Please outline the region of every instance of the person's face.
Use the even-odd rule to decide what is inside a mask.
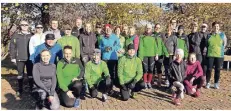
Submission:
[[[130,28],[129,31],[129,35],[131,36],[135,34],[135,28]]]
[[[36,25],[36,32],[40,34],[41,33],[43,32],[43,26],[42,25],[38,25],[37,27]]]
[[[117,34],[115,35],[120,35],[120,28],[116,28],[115,33]]]
[[[152,28],[146,28],[146,32],[149,33],[153,32],[152,31]]]
[[[71,35],[71,31],[73,30],[70,29],[65,29],[65,34],[67,35]]]
[[[58,27],[58,21],[52,21],[52,25],[51,23],[52,29],[56,30]]]
[[[86,24],[85,28],[88,33],[91,32],[91,28],[92,30],[91,25],[92,24]]]
[[[196,62],[196,56],[194,55],[190,55],[189,60],[191,64],[192,62],[192,64]]]
[[[94,60],[97,64],[100,60],[100,54],[94,54],[93,57]]]
[[[171,23],[172,28],[175,29],[177,24],[176,21],[177,20],[172,20]]]
[[[106,26],[108,27],[105,28],[106,34],[109,34],[110,35],[112,31],[110,27]]]
[[[82,25],[82,20],[80,19],[76,19],[76,25],[79,29]]]
[[[160,32],[161,31],[160,27],[161,29],[160,25],[156,25],[154,29],[155,32]]]
[[[102,30],[102,28],[96,28],[97,33],[99,33],[100,34]]]
[[[128,27],[126,26],[127,27],[123,27],[123,31],[127,36],[128,32]]]
[[[198,26],[197,25],[193,25],[192,28],[192,32],[196,32],[198,28]]]
[[[28,31],[29,26],[28,22],[24,21],[21,21],[20,24],[21,30],[24,31]]]
[[[47,45],[48,43],[49,46],[53,46],[54,44],[54,40],[47,40],[45,41]]]
[[[179,34],[181,35],[185,32],[183,31],[185,30],[181,29],[177,31],[179,32]]]
[[[41,53],[41,58],[42,62],[47,63],[49,63],[51,56],[49,52],[47,51],[45,51]]]
[[[220,29],[220,28],[219,24],[215,24],[215,26],[213,26],[213,29],[215,33],[218,33]]]
[[[130,49],[129,51],[128,49],[128,55],[132,57],[135,55],[135,50],[134,49]]]
[[[207,27],[203,26],[202,25],[201,30],[202,32],[206,32],[207,31]]]
[[[181,61],[183,57],[184,56],[180,54],[176,54],[176,60]]]
[[[69,62],[71,60],[72,56],[72,50],[70,49],[65,49],[64,52],[64,58],[68,60]]]

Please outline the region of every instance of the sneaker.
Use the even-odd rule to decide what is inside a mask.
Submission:
[[[219,83],[215,83],[214,86],[215,89],[219,89]]]
[[[184,98],[184,94],[183,90],[180,94],[180,98],[183,99]]]
[[[75,108],[79,108],[80,104],[80,100],[81,99],[77,98],[75,100],[74,106]]]
[[[177,99],[177,98],[173,100],[173,103],[178,106],[178,105],[182,104],[180,102],[180,99]]]
[[[83,95],[81,95],[80,98],[82,100],[86,100],[85,96]]]
[[[137,97],[137,93],[132,91],[131,94],[131,98],[135,99]]]
[[[173,93],[171,97],[173,101],[176,97],[176,93]]]
[[[147,83],[147,85],[149,89],[153,87],[152,86],[151,83]]]
[[[145,85],[145,89],[149,88],[148,87],[146,82]]]
[[[205,88],[208,89],[210,89],[210,83],[207,83]]]
[[[166,87],[169,87],[170,84],[168,80],[166,80],[165,83]]]
[[[102,101],[105,102],[106,102],[107,98],[108,99],[106,94],[102,94]]]

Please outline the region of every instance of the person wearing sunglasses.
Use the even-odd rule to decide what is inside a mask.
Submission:
[[[31,38],[29,42],[29,46],[30,60],[33,60],[35,51],[37,47],[38,46],[44,43],[45,41],[45,34],[43,32],[43,25],[41,23],[37,23],[35,26],[36,30],[36,32]]]
[[[18,89],[16,93],[17,96],[19,96],[22,94],[23,90],[23,85],[24,71],[25,65],[27,68],[27,73],[29,80],[30,91],[31,89],[32,91],[33,85],[32,70],[33,66],[32,62],[29,60],[29,56],[30,56],[28,51],[29,49],[29,41],[32,35],[30,32],[28,32],[29,25],[27,21],[23,20],[21,21],[20,22],[20,31],[15,33],[11,38],[10,43],[10,52],[11,62],[13,62],[16,66],[17,64],[18,77],[17,75],[18,85]]]
[[[79,41],[77,37],[73,36],[71,32],[72,32],[72,27],[68,24],[66,25],[64,25],[65,35],[66,36],[61,36],[63,37],[56,42],[62,46],[63,49],[65,45],[66,47],[67,45],[72,47],[72,51],[73,57],[81,59],[80,58],[80,45]]]

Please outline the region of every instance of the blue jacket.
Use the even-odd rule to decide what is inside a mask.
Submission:
[[[110,36],[111,37],[105,37],[105,34],[103,37],[100,42],[99,47],[101,51],[102,55],[102,59],[105,60],[118,60],[117,52],[120,48],[120,43],[119,39],[116,35],[112,33]],[[106,52],[105,48],[107,47],[109,47],[112,49],[108,52]]]
[[[47,47],[44,42],[43,44],[39,45],[36,49],[36,50],[34,54],[34,59],[32,61],[34,64],[40,62],[40,54],[42,50],[47,49],[49,50],[51,54],[50,63],[56,64],[57,62],[57,56],[60,61],[63,57],[62,47],[58,44],[57,43],[52,47],[49,49]]]

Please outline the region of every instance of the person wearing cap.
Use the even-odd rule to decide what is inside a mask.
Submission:
[[[113,81],[113,85],[117,86],[118,88],[119,86],[118,80],[117,73],[118,57],[117,54],[121,47],[120,48],[120,43],[119,39],[116,35],[112,33],[112,28],[110,24],[106,24],[105,27],[105,34],[100,42],[99,47],[102,53],[102,60],[106,61],[109,71],[110,75],[111,74],[110,76]],[[110,94],[113,94],[113,91],[110,91]]]
[[[61,89],[60,94],[61,97],[60,97],[66,107],[74,107],[72,106],[78,107],[78,106],[80,103],[80,95],[82,88],[82,82],[84,74],[84,68],[79,58],[75,58],[72,53],[73,51],[71,50],[73,50],[71,46],[64,46],[64,50],[63,48],[64,54],[64,58],[59,61],[57,65],[57,76],[59,88]],[[77,106],[73,105],[76,104]]]
[[[176,32],[177,40],[177,48],[185,50],[184,51],[184,60],[187,60],[188,56],[188,51],[189,47],[188,38],[186,34],[184,32],[184,26],[183,25],[179,25],[178,30],[177,34]]]
[[[125,43],[125,47],[126,47],[130,44],[134,44],[135,45],[136,55],[139,47],[139,37],[136,33],[135,35],[136,31],[136,30],[134,26],[133,27],[129,27],[128,36],[126,39]]]
[[[36,29],[36,33],[31,37],[29,42],[29,46],[30,60],[33,60],[35,51],[37,47],[38,46],[44,43],[45,41],[45,34],[43,32],[43,25],[39,23],[35,25]]]
[[[134,44],[129,44],[127,48],[128,51],[127,52],[119,61],[118,64],[118,75],[120,86],[120,91],[122,99],[122,100],[126,101],[131,97],[129,96],[135,97],[136,92],[140,91],[145,88],[144,83],[143,79],[142,81],[143,71],[141,59],[136,56],[136,52],[135,49]]]
[[[181,49],[177,49],[176,52],[175,57],[176,55],[176,59],[170,64],[169,73],[170,74],[169,77],[170,86],[172,90],[172,98],[175,105],[179,105],[181,104],[179,100],[184,98],[184,94],[183,94],[184,89],[183,80],[185,79],[186,75],[186,73],[185,75],[187,65],[185,61],[183,59],[184,55],[184,51]]]
[[[94,50],[94,51],[92,60],[87,63],[85,67],[85,75],[87,83],[88,83],[90,96],[93,98],[96,98],[98,94],[98,91],[102,92],[102,99],[104,103],[107,99],[107,93],[111,90],[112,82],[110,78],[110,76],[108,68],[106,62],[102,61],[101,58],[101,50],[97,49]]]
[[[71,33],[72,29],[70,25],[69,24],[65,25],[64,24],[65,35],[66,36],[64,36],[56,42],[58,43],[58,44],[62,46],[63,49],[65,45],[66,46],[68,45],[72,47],[72,51],[73,57],[78,58],[80,58],[80,44],[78,38],[72,35]]]
[[[208,25],[204,23],[203,25],[202,23],[201,30],[199,33],[199,34],[201,38],[201,42],[200,47],[202,55],[202,60],[201,65],[203,69],[203,78],[204,82],[203,84],[205,87],[206,83],[206,78],[207,64],[207,44],[208,36],[209,34],[207,30],[208,26]]]
[[[157,23],[154,28],[153,36],[155,40],[154,44],[156,48],[157,54],[155,57],[154,67],[153,74],[157,74],[158,76],[158,81],[157,83],[158,87],[161,87],[162,79],[162,71],[161,69],[164,58],[165,57],[169,57],[169,56],[166,46],[165,46],[163,41],[162,38],[163,34],[159,31],[161,31],[161,27],[159,23]]]
[[[33,84],[32,71],[32,67],[33,65],[29,57],[30,55],[28,49],[29,51],[29,41],[32,35],[28,30],[29,23],[27,21],[23,20],[21,20],[19,26],[20,24],[20,31],[13,34],[10,41],[10,54],[11,62],[17,66],[18,76],[17,75],[18,85],[18,89],[16,93],[17,96],[21,96],[21,95],[23,91],[23,85],[24,71],[26,65],[27,73],[29,80],[30,89],[32,90]]]
[[[55,42],[61,38],[64,34],[64,32],[58,29],[58,20],[53,19],[52,21],[51,19],[51,27],[44,33],[45,35],[48,34],[54,34],[55,36]]]
[[[99,48],[99,46],[100,42],[103,37],[103,35],[102,24],[99,22],[97,22],[96,25],[96,30],[95,34],[96,34],[97,41],[95,45],[95,48]]]
[[[207,55],[208,59],[207,66],[206,79],[207,85],[206,83],[206,88],[210,88],[210,80],[213,67],[215,64],[214,84],[215,82],[214,87],[215,89],[219,89],[219,85],[220,73],[221,66],[223,62],[224,56],[224,50],[227,44],[227,39],[225,33],[220,31],[220,23],[218,22],[213,22],[212,25],[212,33],[208,35],[207,50]]]
[[[45,43],[42,44],[37,47],[35,51],[33,60],[32,61],[34,64],[39,62],[41,61],[40,54],[43,51],[41,50],[48,49],[50,51],[51,55],[50,63],[57,64],[57,57],[59,61],[60,60],[64,57],[63,56],[62,48],[59,44],[55,43],[55,35],[53,34],[47,34],[45,37]]]
[[[145,83],[145,88],[152,88],[151,82],[152,82],[153,73],[154,65],[155,59],[154,61],[156,54],[157,56],[157,49],[155,44],[155,40],[153,36],[154,36],[152,30],[153,29],[151,24],[147,24],[146,26],[146,30],[144,34],[140,36],[140,40],[138,56],[142,61],[144,70],[143,68],[144,76],[143,74],[143,78]]]
[[[123,56],[125,52],[124,48],[125,42],[125,37],[124,37],[120,34],[121,30],[122,29],[118,26],[116,27],[115,27],[114,31],[118,38],[119,38],[120,42],[120,46],[121,48],[118,52],[118,56],[119,58]]]
[[[202,55],[200,47],[201,42],[201,38],[199,32],[197,32],[198,26],[199,25],[195,22],[194,21],[191,25],[191,32],[188,36],[189,46],[189,53],[196,53],[196,56],[197,58],[200,62],[201,64],[202,60]]]
[[[73,27],[71,34],[79,39],[79,35],[83,33],[84,32],[84,28],[82,26],[82,20],[79,16],[76,20],[76,24],[75,25],[77,26]]]
[[[172,29],[171,25],[168,25],[167,28],[167,33],[165,33],[165,34],[162,38],[163,41],[165,46],[166,46],[169,56],[170,57],[165,57],[163,61],[165,71],[166,79],[165,83],[168,88],[170,88],[169,85],[169,79],[168,81],[169,75],[169,70],[168,70],[170,66],[169,67],[170,63],[175,59],[174,53],[175,55],[175,51],[177,48],[177,36],[172,33],[173,30]]]
[[[52,63],[49,62],[51,57],[51,54],[49,50],[46,49],[42,50],[42,51],[40,55],[41,57],[41,61],[38,63],[34,64],[33,69],[33,78],[35,82],[36,88],[35,86],[32,92],[32,96],[35,98],[36,102],[36,109],[41,109],[48,108],[52,110],[56,110],[59,108],[60,104],[60,102],[57,94],[55,90],[57,81],[56,74],[56,65]]]

